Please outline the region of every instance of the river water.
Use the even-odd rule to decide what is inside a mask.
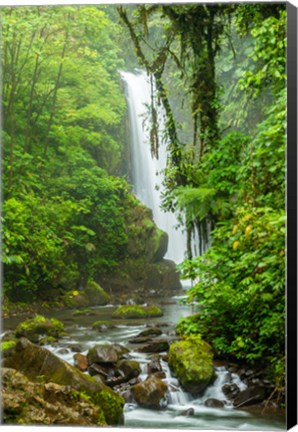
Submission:
[[[161,365],[166,373],[165,380],[171,388],[169,393],[166,406],[160,410],[143,409],[135,403],[125,404],[125,420],[124,427],[131,428],[179,429],[244,430],[285,430],[285,425],[283,418],[277,415],[273,416],[257,414],[243,409],[234,409],[226,400],[221,388],[226,381],[229,374],[224,366],[216,367],[217,379],[199,398],[194,398],[182,390],[177,380],[171,373],[166,362],[162,360]],[[67,336],[63,337],[56,346],[45,346],[51,351],[61,358],[73,365],[74,348],[79,346],[82,353],[86,354],[89,348],[97,344],[106,343],[121,343],[129,348],[131,357],[139,361],[143,371],[140,378],[145,379],[147,375],[144,368],[149,361],[150,354],[137,353],[135,344],[130,344],[129,340],[145,328],[148,323],[143,320],[116,320],[110,317],[117,305],[109,305],[104,307],[96,307],[92,308],[93,315],[73,316],[73,310],[56,311],[43,315],[60,320],[64,323]],[[180,297],[172,297],[166,301],[162,299],[155,299],[155,303],[161,307],[164,313],[163,317],[150,319],[150,325],[159,325],[164,334],[170,338],[179,317],[184,317],[192,313],[189,305],[181,304]],[[92,323],[98,320],[106,320],[112,322],[115,326],[103,333],[92,329]],[[4,320],[3,331],[14,329],[18,322],[23,321],[25,317],[14,317]],[[204,405],[204,401],[209,398],[225,401],[225,406],[221,408],[209,408]],[[242,390],[246,387],[235,373],[231,375],[232,382],[236,383]],[[190,416],[185,415],[185,410],[193,409]]]

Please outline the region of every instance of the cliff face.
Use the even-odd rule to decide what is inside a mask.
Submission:
[[[119,294],[141,296],[172,294],[181,288],[181,284],[175,263],[172,261],[164,259],[168,245],[168,235],[157,227],[153,220],[151,210],[137,203],[125,210],[126,230],[128,240],[125,252],[124,257],[114,271],[104,275],[98,274],[96,279],[106,291],[113,294]]]

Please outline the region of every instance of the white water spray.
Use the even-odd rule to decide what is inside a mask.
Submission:
[[[168,233],[169,239],[168,250],[165,258],[175,261],[177,264],[183,261],[185,257],[186,245],[186,235],[181,226],[177,229],[178,221],[174,213],[169,212],[165,212],[160,208],[161,200],[161,194],[164,189],[162,184],[163,178],[163,171],[166,167],[167,159],[167,143],[160,139],[158,159],[152,157],[149,136],[149,121],[147,117],[148,111],[148,107],[151,101],[151,90],[150,81],[147,75],[143,72],[134,73],[122,72],[122,78],[126,85],[126,94],[128,106],[131,130],[132,160],[134,191],[136,195],[144,205],[152,209],[154,221],[159,228]],[[162,113],[159,113],[159,122],[162,128]]]

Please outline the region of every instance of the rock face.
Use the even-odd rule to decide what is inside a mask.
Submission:
[[[210,346],[198,336],[191,336],[183,340],[175,343],[170,346],[168,363],[170,367],[177,376],[183,388],[194,396],[200,394],[207,386],[211,381],[214,376],[213,361],[213,356]]]
[[[81,372],[75,367],[62,360],[46,349],[33,344],[28,339],[22,338],[17,342],[14,351],[3,357],[3,366],[15,369],[25,375],[30,380],[35,381],[40,377],[45,383],[53,383],[65,386],[69,386],[74,390],[85,393],[90,396],[92,403],[101,408],[107,424],[121,424],[123,420],[123,410],[124,400],[102,383],[94,380]],[[113,408],[113,423],[110,423],[111,414],[110,410],[107,406],[107,400]],[[105,402],[101,406],[101,401]]]
[[[52,383],[47,383],[43,384],[30,381],[25,375],[11,368],[3,368],[2,373],[2,385],[3,419],[3,423],[8,424],[33,424],[54,425],[99,426],[107,426],[103,411],[93,403],[68,386],[63,386]]]
[[[143,295],[147,297],[149,292],[161,294],[172,294],[182,289],[175,263],[174,262],[163,259],[167,251],[168,241],[168,235],[157,227],[154,223],[151,210],[145,207],[137,201],[130,204],[130,210],[125,212],[128,241],[123,259],[117,268],[110,274],[99,275],[99,281],[106,291],[118,294],[121,293],[134,293],[139,296]]]
[[[153,376],[151,376],[144,381],[135,385],[131,389],[131,393],[136,402],[140,405],[144,407],[157,409],[162,408],[165,402],[165,399],[168,388],[166,383],[160,379]]]
[[[129,318],[133,319],[142,318],[146,318],[159,317],[163,315],[163,313],[161,309],[156,306],[151,306],[131,305],[122,305],[124,306],[120,306],[113,312],[112,317],[115,318],[121,318],[125,319]]]

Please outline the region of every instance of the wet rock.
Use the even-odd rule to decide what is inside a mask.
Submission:
[[[148,328],[140,332],[138,336],[137,334],[137,337],[154,336],[158,336],[162,334],[162,331],[157,327],[148,327]]]
[[[222,386],[222,390],[223,392],[229,400],[234,400],[236,396],[240,393],[240,391],[239,387],[235,384],[229,383],[227,383]]]
[[[135,401],[141,406],[148,408],[156,409],[160,409],[164,405],[168,388],[167,384],[161,380],[157,378],[152,376],[142,382],[131,387],[131,393]]]
[[[142,344],[147,343],[152,341],[152,337],[150,336],[144,337],[146,336],[138,336],[134,337],[135,338],[129,340],[129,343],[134,344]]]
[[[105,381],[105,384],[110,387],[113,388],[120,385],[121,384],[125,382],[125,378],[121,376],[114,376],[109,379]]]
[[[184,416],[190,416],[194,415],[194,410],[191,406],[191,408],[189,408],[181,412],[179,415]]]
[[[64,355],[69,353],[69,350],[66,348],[61,348],[56,352],[59,354],[60,354]]]
[[[117,361],[121,359],[124,354],[130,351],[120,344],[100,344],[102,345],[97,345],[88,351],[87,356],[89,364],[96,363],[100,364],[103,363],[117,363]]]
[[[135,378],[139,376],[141,372],[141,368],[139,362],[132,360],[123,359],[118,362],[116,366],[115,372],[116,376],[117,374],[123,377],[125,381],[129,381],[130,379]]]
[[[193,395],[197,395],[205,389],[214,377],[213,360],[213,356],[211,348],[206,342],[197,337],[189,337],[181,341],[171,344],[169,352],[169,366],[176,375],[183,388]]]
[[[79,345],[72,345],[71,347],[70,345],[70,350],[73,352],[80,352],[82,351],[82,347]]]
[[[166,377],[166,373],[163,371],[160,371],[156,372],[152,375],[154,375],[154,377],[161,379],[167,378]]]
[[[102,364],[98,364],[94,363],[88,366],[88,372],[91,377],[99,375],[104,382],[105,382],[109,379],[110,379],[114,376],[115,372],[113,367]]]
[[[251,386],[244,390],[240,392],[239,393],[232,404],[236,407],[241,407],[255,404],[263,401],[266,397],[266,393],[264,387],[259,386],[255,385],[257,386]]]
[[[155,357],[148,363],[146,368],[147,370],[148,375],[153,374],[157,372],[163,371],[161,366],[159,357]]]
[[[139,348],[138,349],[139,352],[146,353],[154,353],[166,351],[169,349],[169,343],[167,340],[163,339],[154,339],[154,340],[143,346]]]
[[[213,398],[208,398],[204,403],[205,406],[212,408],[220,408],[224,407],[224,402],[220,400]]]
[[[78,368],[79,370],[83,372],[87,371],[88,367],[88,361],[86,356],[80,353],[77,353],[73,356],[74,360],[74,366]]]

